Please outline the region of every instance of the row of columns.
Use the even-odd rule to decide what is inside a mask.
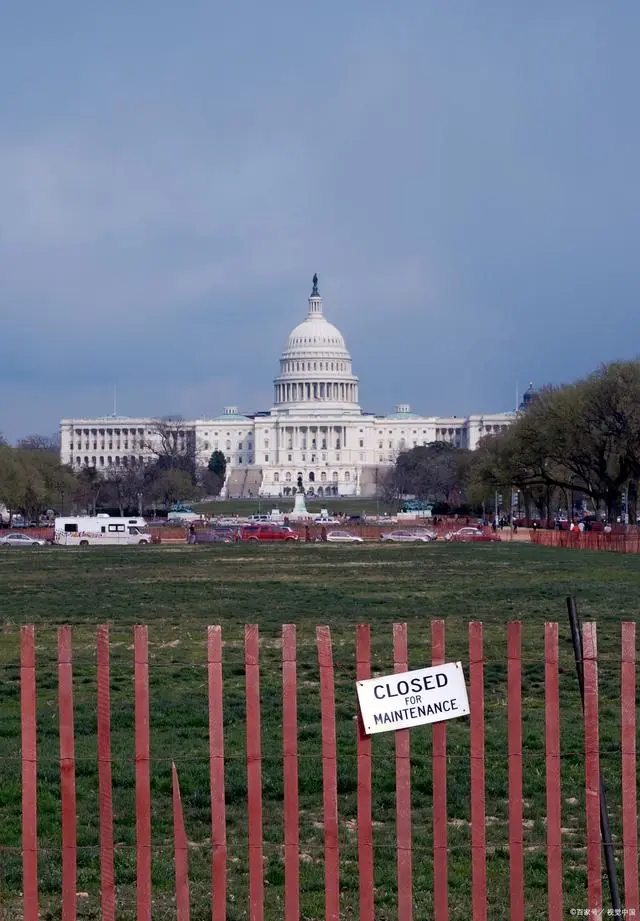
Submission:
[[[347,427],[342,425],[326,426],[302,425],[298,426],[285,426],[276,428],[276,444],[278,451],[286,452],[315,451],[333,451],[345,449]]]
[[[345,382],[313,381],[313,382],[275,383],[275,403],[296,402],[307,402],[315,400],[323,400],[358,403],[357,383]]]

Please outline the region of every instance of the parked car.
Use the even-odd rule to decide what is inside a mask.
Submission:
[[[35,548],[47,545],[47,541],[43,539],[33,538],[25,534],[19,533],[10,533],[0,538],[0,547],[8,548],[13,547]]]
[[[347,531],[341,530],[334,530],[327,532],[326,537],[327,542],[352,543],[362,543],[364,542],[362,537],[355,535]]]
[[[299,541],[299,536],[293,529],[266,524],[264,525],[248,526],[241,529],[241,537],[242,541],[257,542],[285,541]]]
[[[437,535],[433,532],[422,529],[400,529],[381,534],[381,542],[430,542],[437,539]]]
[[[501,539],[499,535],[489,530],[472,527],[464,527],[454,532],[450,532],[445,536],[445,540],[452,542],[483,542],[500,541]]]
[[[195,544],[210,543],[219,543],[232,544],[236,542],[239,538],[238,530],[230,528],[218,528],[214,529],[196,529],[194,533],[189,536],[189,543]]]

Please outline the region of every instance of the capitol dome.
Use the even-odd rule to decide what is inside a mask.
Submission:
[[[323,301],[318,292],[318,280],[315,274],[313,281],[313,289],[308,301],[308,313],[306,319],[295,327],[290,335],[280,360],[280,373],[274,382],[274,412],[294,413],[333,410],[359,413],[358,396],[358,378],[353,375],[351,358],[342,335],[337,328],[324,317]]]

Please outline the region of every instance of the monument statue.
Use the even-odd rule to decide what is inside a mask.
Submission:
[[[313,297],[317,297],[319,296],[318,285],[318,276],[316,272],[313,277],[313,287],[311,295]]]
[[[308,520],[310,516],[305,504],[305,492],[302,474],[299,474],[297,478],[297,489],[294,496],[294,509],[288,514],[289,520]]]

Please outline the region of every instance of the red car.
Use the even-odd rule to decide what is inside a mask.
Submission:
[[[444,539],[451,542],[483,542],[500,541],[500,536],[487,529],[482,529],[474,527],[463,527],[457,531],[448,533]]]
[[[260,542],[283,541],[299,541],[299,535],[294,531],[288,528],[270,524],[258,525],[244,527],[241,532],[241,541]]]

